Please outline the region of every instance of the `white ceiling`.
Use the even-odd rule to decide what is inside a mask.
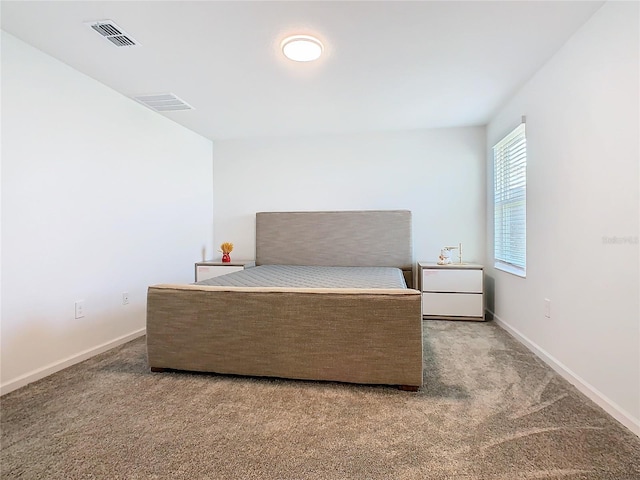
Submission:
[[[210,139],[448,127],[485,124],[502,104],[547,61],[604,2],[556,1],[467,2],[445,1],[303,2],[247,1],[1,1],[2,29],[129,97],[144,94],[172,92],[196,109],[162,114]],[[325,55],[315,63],[295,63],[282,57],[278,42],[288,34],[316,34],[325,44]],[[141,44],[137,47],[117,48],[89,28],[84,21],[111,19]]]

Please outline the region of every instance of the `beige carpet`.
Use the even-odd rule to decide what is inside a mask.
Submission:
[[[393,388],[179,373],[149,373],[146,363],[144,338],[137,340],[1,397],[1,477],[32,479],[490,479],[564,479],[623,480],[640,479],[640,439],[613,420],[493,323],[425,321],[425,386],[417,393],[402,392]]]

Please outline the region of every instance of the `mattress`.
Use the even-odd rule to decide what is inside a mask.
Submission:
[[[301,288],[330,288],[403,289],[407,288],[402,271],[398,268],[388,267],[342,267],[320,266],[276,265],[263,265],[200,281],[195,284],[200,285],[250,287],[278,287]]]

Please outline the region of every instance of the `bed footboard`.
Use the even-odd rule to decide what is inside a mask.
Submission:
[[[299,379],[335,381],[368,384],[384,384],[417,387],[422,386],[423,372],[422,325],[420,292],[416,290],[312,289],[251,288],[190,285],[157,285],[148,288],[147,319],[147,346],[149,366],[153,370],[166,369]]]

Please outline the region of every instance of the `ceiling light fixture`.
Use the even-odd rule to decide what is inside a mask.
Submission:
[[[319,58],[323,52],[324,48],[322,43],[315,37],[307,35],[294,35],[286,38],[282,41],[281,46],[284,55],[288,58],[294,61],[303,62],[313,61]]]

